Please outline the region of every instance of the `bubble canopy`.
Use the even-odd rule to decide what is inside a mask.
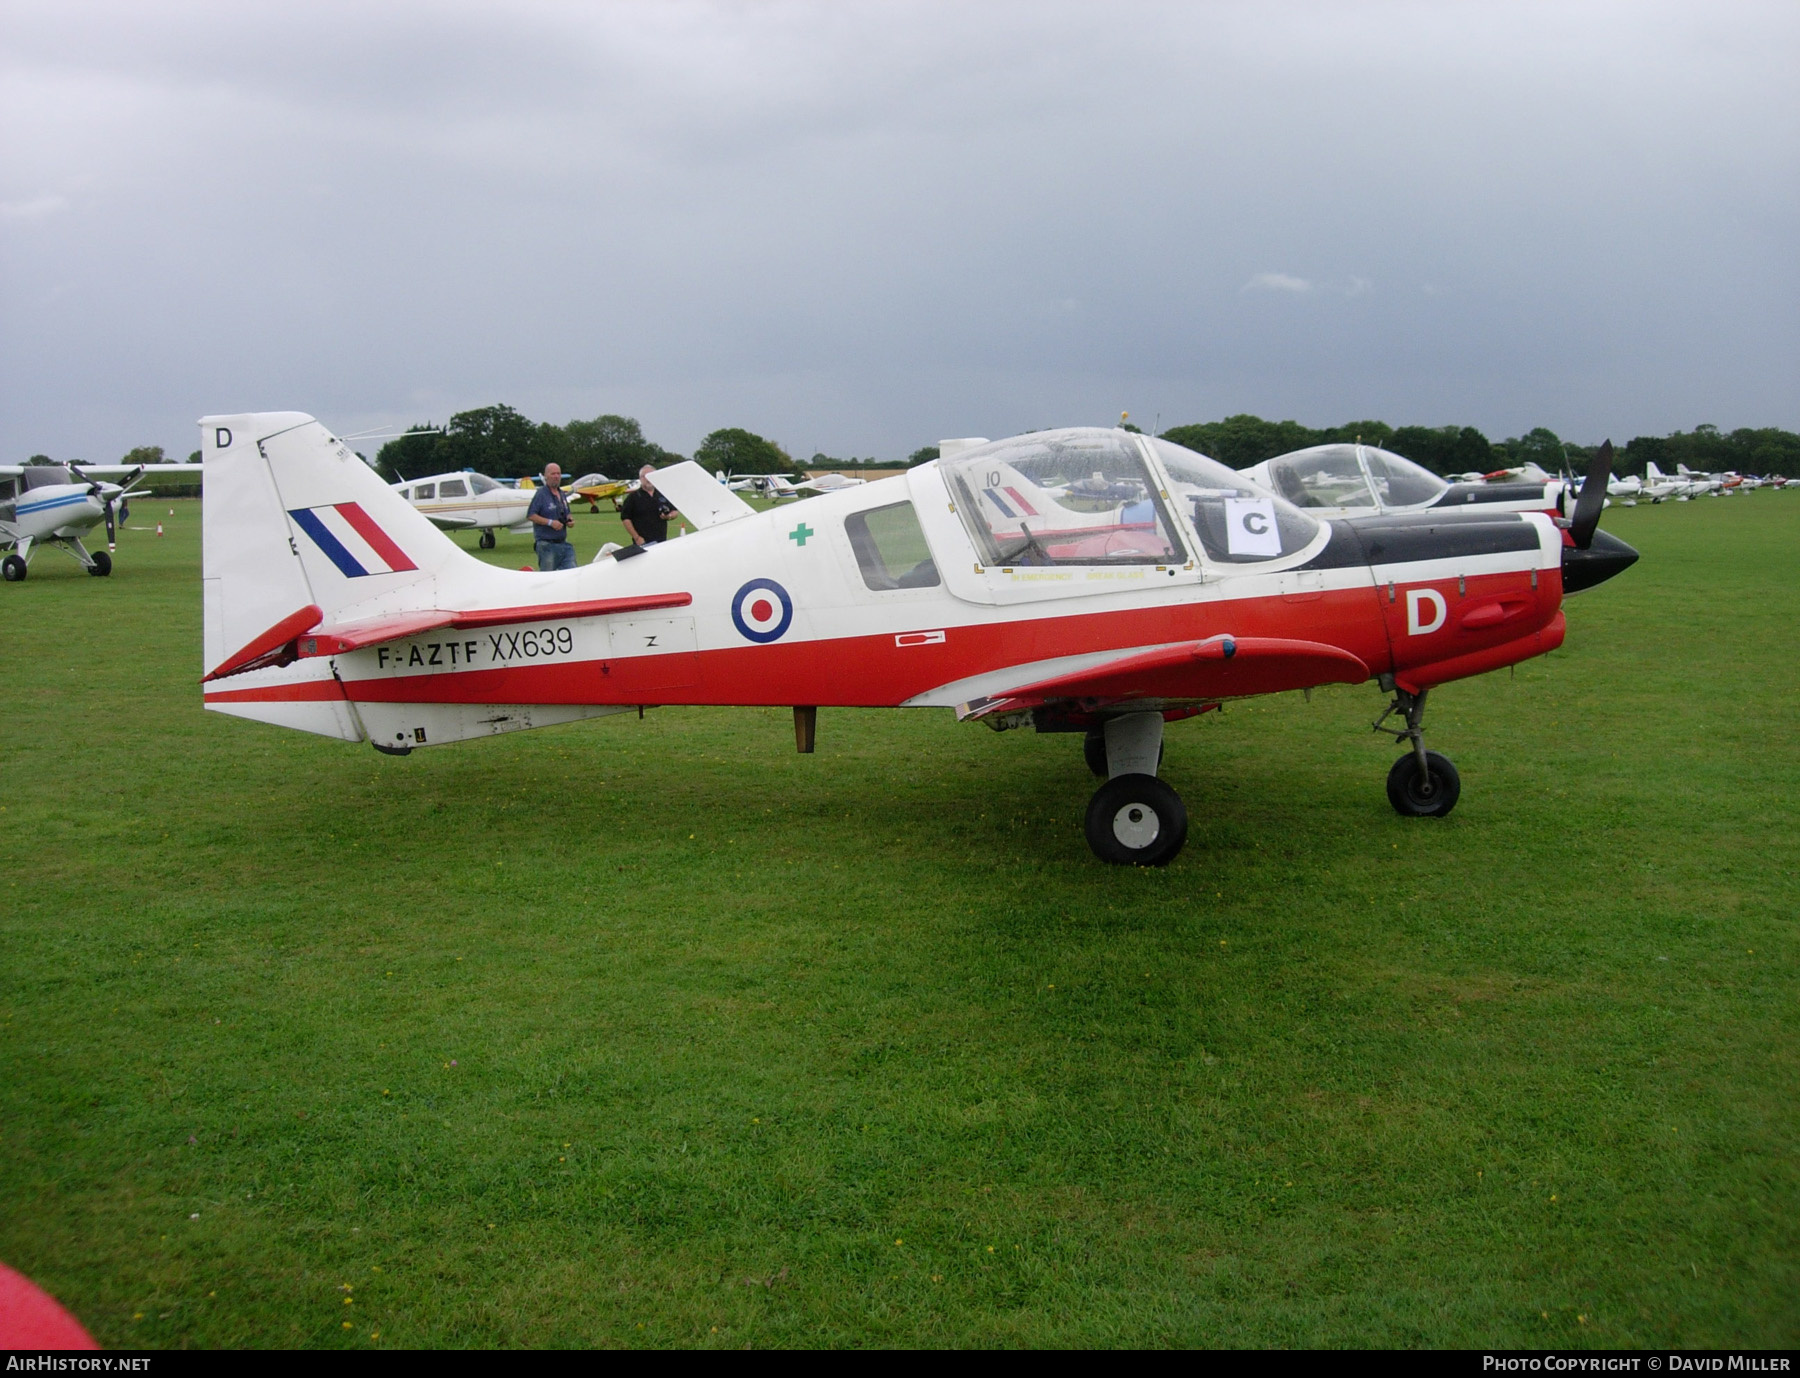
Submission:
[[[1195,537],[1210,561],[1238,565],[1282,558],[1305,549],[1319,533],[1319,522],[1219,463],[1169,442],[1120,430],[1081,428],[1031,433],[985,445],[938,462],[959,514],[985,565],[1185,564]]]
[[[1343,443],[1312,447],[1282,455],[1245,469],[1245,475],[1301,508],[1333,513],[1408,510],[1429,506],[1443,495],[1450,484],[1411,460],[1373,446]]]

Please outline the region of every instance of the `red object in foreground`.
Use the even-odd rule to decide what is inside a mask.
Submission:
[[[92,1350],[100,1348],[81,1325],[49,1295],[16,1271],[0,1264],[0,1349]]]

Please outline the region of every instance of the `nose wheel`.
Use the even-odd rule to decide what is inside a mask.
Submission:
[[[1411,750],[1394,763],[1387,778],[1387,795],[1396,812],[1407,817],[1443,817],[1450,813],[1460,796],[1460,777],[1453,763],[1441,753],[1425,750],[1422,723],[1426,694],[1396,690],[1393,702],[1375,722],[1375,730],[1385,732],[1410,745]],[[1396,714],[1406,725],[1398,729],[1383,725]]]

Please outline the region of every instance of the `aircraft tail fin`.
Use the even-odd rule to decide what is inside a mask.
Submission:
[[[206,417],[202,420],[204,649],[207,680],[292,662],[291,641],[321,622],[434,607],[440,576],[471,564],[498,580],[506,575],[481,564],[438,531],[340,440],[309,415],[289,412]],[[353,716],[321,703],[318,724],[289,723],[353,739],[362,736]]]
[[[1653,461],[1648,461],[1646,465],[1646,476],[1650,479],[1657,480],[1663,479],[1665,476],[1657,464]]]

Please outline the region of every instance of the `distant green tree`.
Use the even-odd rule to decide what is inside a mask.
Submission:
[[[1669,453],[1669,443],[1666,438],[1641,436],[1634,438],[1623,447],[1622,461],[1615,462],[1615,468],[1626,474],[1644,475],[1647,471],[1647,465],[1653,461],[1664,472],[1673,472],[1674,462]]]
[[[404,481],[441,471],[449,466],[439,463],[438,447],[443,438],[438,427],[433,422],[416,423],[405,433],[386,442],[376,454],[375,468],[395,481]]]
[[[575,476],[598,472],[613,478],[633,478],[644,464],[660,466],[681,461],[682,457],[647,439],[638,421],[629,417],[605,414],[589,420],[575,420],[562,427],[567,442],[565,466]]]
[[[541,427],[509,406],[495,405],[453,414],[437,449],[446,462],[440,466],[445,470],[471,469],[497,477],[522,477],[539,473],[554,447],[554,440],[543,435]]]
[[[1469,472],[1485,472],[1492,468],[1492,445],[1476,428],[1450,425],[1439,427],[1407,426],[1394,429],[1384,447],[1441,475]]]
[[[132,449],[123,456],[120,463],[126,465],[148,465],[168,462],[162,446],[140,446]]]
[[[198,450],[191,452],[187,462],[191,464],[195,464],[203,462],[202,452]]]
[[[741,428],[724,428],[710,433],[695,451],[694,458],[710,471],[722,470],[728,473],[772,473],[793,471],[796,467],[792,458],[773,442]]]
[[[1163,438],[1210,456],[1235,469],[1241,469],[1275,456],[1325,442],[1331,437],[1329,432],[1316,431],[1292,421],[1271,422],[1249,414],[1237,414],[1219,422],[1182,425],[1163,432]]]
[[[909,468],[939,458],[941,453],[937,445],[927,445],[916,450],[908,457],[907,462]]]
[[[407,433],[388,442],[377,454],[376,467],[410,479],[433,473],[470,469],[497,477],[519,477],[538,474],[547,460],[557,458],[564,440],[561,428],[541,426],[507,405],[495,405],[453,414],[441,435],[424,434],[431,427],[414,425]]]
[[[1380,420],[1362,420],[1345,423],[1322,433],[1323,438],[1312,443],[1361,443],[1386,449],[1395,429]]]
[[[1730,432],[1729,441],[1738,460],[1732,466],[1740,471],[1761,475],[1780,474],[1800,477],[1800,435],[1776,428],[1741,428]]]
[[[34,454],[27,459],[26,464],[35,466],[42,465],[50,465],[56,463],[49,456],[42,454]]]

